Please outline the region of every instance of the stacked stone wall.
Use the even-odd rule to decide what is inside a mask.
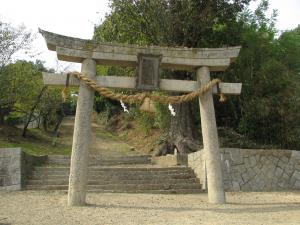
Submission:
[[[32,171],[33,166],[43,164],[47,160],[47,156],[32,156],[27,154],[20,149],[22,148],[0,148],[0,190],[21,190],[25,186],[26,180],[28,176]]]
[[[21,180],[22,175],[21,172],[21,158],[22,152],[20,148],[13,149],[9,148],[5,148],[0,150],[0,190],[21,190],[22,183]]]
[[[224,187],[226,191],[268,191],[291,190],[300,190],[300,151],[284,150],[271,150],[249,149],[243,149],[223,148],[221,151],[221,156]],[[205,164],[203,150],[201,151],[188,155],[188,163],[191,168],[193,168],[199,179],[200,179],[204,189],[206,189],[206,177]]]

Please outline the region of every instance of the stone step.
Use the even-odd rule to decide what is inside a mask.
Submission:
[[[87,192],[100,193],[135,193],[154,194],[196,194],[205,192],[204,190],[197,188],[195,189],[184,189],[160,190],[109,190],[97,189],[93,189],[87,190]],[[26,189],[29,190],[48,190],[50,189],[36,188],[34,189]],[[67,188],[66,190],[63,191],[67,191]],[[57,190],[56,188],[55,190]]]
[[[118,184],[96,185],[87,185],[87,190],[95,190],[119,191],[123,191],[123,192],[139,190],[141,191],[144,190],[166,190],[187,189],[200,189],[201,191],[201,185],[198,183],[185,183],[181,184]],[[27,185],[26,188],[28,190],[66,190],[68,189],[68,185]]]
[[[95,192],[109,192],[138,193],[198,193],[202,192],[200,183],[193,172],[190,168],[181,166],[167,167],[160,167],[151,165],[151,158],[148,156],[127,156],[125,157],[109,157],[104,160],[105,157],[98,157],[98,159],[90,157],[90,164],[88,170],[88,181],[87,190]],[[27,182],[27,190],[68,190],[70,166],[70,156],[49,156],[48,164],[41,166],[35,167]],[[92,165],[94,162],[96,165]]]
[[[87,176],[106,176],[104,177],[110,176],[108,177],[115,176],[160,176],[164,176],[166,177],[170,175],[193,175],[193,173],[192,172],[184,171],[147,171],[122,171],[118,172],[112,171],[89,171]],[[32,173],[32,177],[38,176],[42,176],[55,175],[69,176],[69,171],[35,171]]]
[[[174,172],[192,172],[193,170],[188,167],[139,167],[102,167],[98,166],[100,167],[90,167],[88,168],[89,172],[138,172],[167,172],[165,173]],[[40,167],[36,167],[35,166],[34,171],[52,172],[63,171],[69,171],[71,167],[53,166],[42,166]]]
[[[89,179],[92,180],[116,180],[114,179],[121,180],[142,180],[150,179],[150,180],[155,178],[158,179],[184,179],[195,178],[195,175],[191,173],[175,173],[173,174],[159,174],[161,175],[145,174],[140,175],[132,174],[109,174],[97,175],[89,174]],[[66,179],[70,178],[68,173],[60,174],[49,174],[39,173],[33,175],[29,177],[30,180],[49,179]]]
[[[181,189],[163,190],[129,190],[125,191],[121,190],[88,190],[88,192],[101,193],[138,193],[155,194],[197,194],[205,192],[205,190],[197,188],[195,189]]]
[[[159,179],[156,178],[152,179],[135,179],[131,180],[111,179],[101,180],[99,179],[95,180],[89,179],[88,182],[89,185],[100,185],[121,184],[133,184],[137,185],[142,184],[175,184],[190,183],[188,184],[195,183],[199,183],[199,181],[197,178],[177,179],[167,178],[169,179]],[[69,181],[70,180],[65,178],[63,179],[45,179],[33,180],[29,180],[27,184],[30,185],[68,185]]]
[[[110,165],[131,164],[151,164],[151,156],[147,155],[140,155],[136,156],[132,155],[134,156],[101,156],[103,157],[95,156],[90,156],[89,161],[89,165]],[[70,156],[51,155],[53,156],[48,156],[47,164],[67,165],[70,165]]]

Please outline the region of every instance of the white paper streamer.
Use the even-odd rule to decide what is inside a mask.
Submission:
[[[120,103],[124,111],[125,112],[129,113],[129,111],[126,106],[122,100],[120,100]]]
[[[176,116],[176,113],[174,109],[170,103],[168,106],[168,110],[169,109],[172,116]]]

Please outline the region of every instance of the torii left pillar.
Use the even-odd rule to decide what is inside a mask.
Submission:
[[[68,200],[68,206],[81,206],[86,204],[86,190],[88,174],[88,162],[90,142],[91,132],[91,123],[93,107],[94,95],[94,91],[81,82],[80,84],[76,112],[74,129],[72,150],[69,181]],[[85,59],[82,63],[82,67],[81,72],[87,75],[90,79],[95,80],[96,72],[96,62],[91,59]]]

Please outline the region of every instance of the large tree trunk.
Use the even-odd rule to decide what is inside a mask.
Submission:
[[[195,119],[192,108],[192,102],[189,102],[176,105],[172,105],[177,115],[171,117],[170,129],[169,132],[168,137],[164,144],[158,150],[155,155],[157,156],[169,154],[173,154],[176,148],[179,154],[186,154],[197,151],[200,148],[199,141],[200,136],[195,123]],[[175,79],[188,80],[192,80],[192,74],[184,71],[176,71],[169,74],[171,78]],[[178,92],[173,94],[178,95]]]
[[[176,115],[175,117],[171,117],[171,124],[169,136],[180,153],[186,153],[193,152],[197,150],[198,150],[199,138],[199,133],[195,124],[195,119],[192,111],[192,107],[191,103],[184,103],[174,107],[175,109]]]
[[[167,140],[165,142],[161,147],[156,153],[156,156],[164,155],[169,154],[173,154],[175,149],[177,149],[178,154],[187,154],[199,150],[200,145],[199,144],[199,140],[200,136],[196,126],[194,116],[192,111],[192,107],[191,103],[185,103],[173,106],[177,115],[173,117],[171,119],[170,129]]]

